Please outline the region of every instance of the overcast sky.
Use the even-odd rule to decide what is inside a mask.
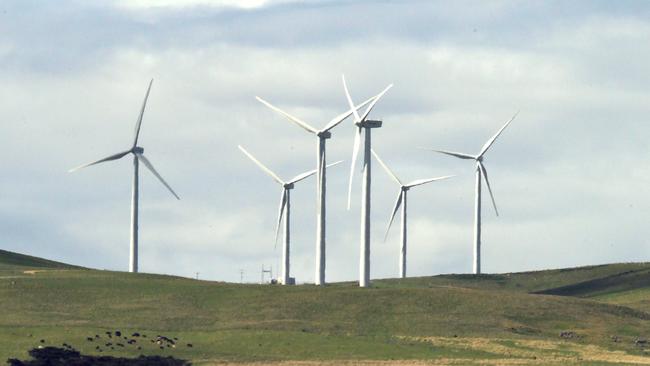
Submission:
[[[0,248],[99,269],[128,270],[132,163],[129,157],[69,174],[67,169],[128,148],[147,83],[154,78],[140,139],[145,154],[182,198],[179,202],[147,171],[141,171],[140,226],[140,271],[218,280],[239,281],[241,268],[247,281],[258,281],[262,264],[278,269],[281,247],[274,248],[274,228],[281,188],[240,153],[236,144],[241,144],[285,179],[315,167],[315,138],[256,101],[256,94],[320,128],[347,107],[340,77],[345,73],[353,98],[360,101],[395,83],[370,116],[384,121],[383,128],[373,131],[373,147],[403,180],[455,174],[456,178],[412,189],[409,195],[409,276],[471,272],[474,183],[473,163],[417,149],[429,146],[474,154],[519,109],[520,114],[487,154],[485,161],[501,216],[497,218],[486,195],[483,202],[483,271],[508,272],[629,261],[646,261],[650,255],[650,145],[650,4],[644,1],[341,1],[181,0],[47,1],[5,0],[0,3],[0,148],[3,168],[0,177]],[[356,180],[351,211],[345,209],[348,174],[354,129],[351,119],[336,127],[328,144],[328,161],[344,159],[346,163],[328,171],[327,281],[358,280],[360,208],[360,179]],[[373,170],[371,278],[393,277],[398,273],[399,225],[394,226],[386,242],[382,238],[398,188],[376,163]],[[315,262],[315,180],[311,178],[298,184],[292,194],[292,273],[299,282],[313,282]]]

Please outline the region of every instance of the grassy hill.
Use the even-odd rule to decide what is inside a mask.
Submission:
[[[0,249],[0,270],[18,270],[22,268],[47,269],[53,269],[57,268],[61,269],[82,268],[79,267],[35,257],[3,250]]]
[[[315,364],[367,363],[480,364],[650,364],[644,347],[633,344],[636,338],[650,336],[650,317],[644,302],[650,292],[650,264],[619,264],[559,270],[493,275],[452,275],[394,280],[375,280],[372,288],[362,289],[351,283],[334,284],[323,288],[308,285],[291,287],[235,284],[191,280],[177,277],[81,269],[34,258],[0,251],[0,360],[10,357],[26,358],[28,350],[37,346],[69,344],[85,354],[131,356],[144,355],[169,355],[191,361],[195,364],[309,361]],[[178,339],[172,347],[150,342],[159,335]],[[105,332],[120,330],[128,339],[109,338]]]

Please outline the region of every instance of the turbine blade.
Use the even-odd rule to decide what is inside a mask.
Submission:
[[[326,166],[327,168],[338,165],[339,164],[343,162],[343,160],[338,160],[340,161],[337,161],[333,163],[329,164]]]
[[[432,151],[452,156],[462,159],[476,160],[478,158],[477,157],[470,155],[462,153],[455,152],[442,150],[428,149],[424,149],[427,150]]]
[[[357,132],[355,135],[352,156],[349,183],[348,192],[348,196],[347,209],[349,210],[351,206],[351,196],[353,179],[355,168],[357,158],[359,153],[361,134],[361,127],[357,126]]]
[[[403,185],[399,178],[392,171],[379,157],[377,153],[372,149],[371,148],[371,152],[375,158],[380,164],[388,174],[391,177],[401,186]]]
[[[361,119],[356,108],[355,107],[350,95],[347,85],[346,80],[344,75],[342,75],[342,79],[344,88],[345,95],[349,105],[355,118],[355,122],[361,122]]]
[[[376,96],[372,103],[368,106],[364,114],[361,118],[361,121],[365,121],[365,120],[371,111],[379,100],[389,89],[393,87],[393,84],[391,84],[385,88],[380,94]]]
[[[238,148],[250,159],[259,167],[270,176],[278,183],[282,185],[286,184],[285,183],[281,178],[268,168],[264,165],[245,149],[240,145],[238,145]]]
[[[520,111],[517,111],[510,120],[508,120],[500,130],[484,145],[479,154],[479,156],[483,156],[488,150],[500,135],[505,129],[517,116],[519,112]]]
[[[313,175],[317,172],[317,169],[316,169],[306,172],[300,174],[288,181],[287,183],[291,184],[292,183],[296,183],[305,179]]]
[[[330,130],[339,124],[347,118],[352,114],[354,113],[354,110],[357,110],[365,106],[369,103],[374,100],[375,96],[373,96],[362,103],[351,109],[339,115],[330,121],[322,131],[326,132]]]
[[[495,211],[496,215],[499,216],[498,210],[495,201],[491,188],[488,177],[486,168],[484,166],[480,161],[478,164],[482,174],[485,180]]]
[[[313,175],[317,172],[317,168],[313,170],[309,171],[298,175],[287,182],[289,184],[296,183],[305,179]],[[337,161],[337,162],[327,165],[326,168],[328,168],[336,165],[341,163],[343,161]]]
[[[70,173],[74,172],[83,168],[84,168],[97,164],[108,161],[116,160],[121,158],[130,153],[131,153],[131,149],[127,151],[118,153],[104,158],[93,162],[87,163],[69,170]]]
[[[271,109],[279,113],[292,122],[311,133],[317,134],[319,131],[311,126],[307,123],[297,118],[278,108],[263,99],[257,96],[256,99]]]
[[[384,238],[384,241],[386,241],[389,231],[394,220],[394,218],[402,202],[403,194],[403,190],[401,189],[400,188],[400,192],[397,198],[388,224]]]
[[[435,178],[423,179],[415,180],[405,185],[405,186],[410,188],[413,187],[430,183],[436,181],[444,180],[455,176],[451,175],[449,176],[444,176]]]
[[[151,88],[152,87],[153,79],[151,79],[147,90],[145,96],[141,109],[135,128],[134,138],[133,142],[132,147],[136,147],[138,140],[145,108]]]
[[[283,215],[285,206],[286,206],[287,200],[287,189],[283,187],[281,199],[279,207],[277,225],[276,224],[275,241],[275,247],[273,248],[277,248],[277,243],[279,235],[279,232]]]
[[[169,185],[160,175],[155,169],[151,163],[144,155],[140,154],[135,154],[140,161],[151,171],[168,190],[179,200],[180,200],[180,198]]]

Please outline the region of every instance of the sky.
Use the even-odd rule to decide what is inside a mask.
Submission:
[[[258,281],[262,265],[278,272],[281,250],[273,241],[281,188],[236,149],[241,144],[284,179],[315,168],[315,138],[255,100],[257,95],[319,128],[348,108],[340,76],[345,73],[353,100],[361,101],[394,84],[369,116],[384,122],[372,135],[373,148],[403,181],[454,174],[452,179],[414,188],[409,193],[408,276],[471,272],[474,198],[474,164],[420,148],[448,149],[473,154],[518,110],[519,114],[484,157],[500,215],[496,216],[487,195],[483,199],[483,272],[498,273],[649,260],[650,172],[650,102],[650,4],[644,1],[403,1],[125,0],[83,1],[5,0],[0,3],[0,149],[3,169],[0,175],[0,248],[93,268],[122,271],[128,270],[132,163],[129,157],[68,174],[68,169],[128,148],[147,84],[154,79],[139,140],[151,162],[182,199],[178,201],[147,171],[140,169],[140,271],[224,281]],[[327,281],[351,281],[359,279],[360,179],[356,176],[350,211],[345,209],[354,129],[352,118],[334,128],[328,144],[328,161],[346,160],[328,171]],[[399,220],[382,240],[399,187],[374,162],[372,181],[371,278],[395,277],[398,272]],[[301,283],[314,282],[315,258],[316,195],[314,178],[298,183],[292,193],[292,275]]]

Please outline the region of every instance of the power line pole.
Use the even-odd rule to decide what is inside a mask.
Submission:
[[[264,283],[265,274],[269,274],[270,281],[274,280],[273,279],[273,274],[272,267],[271,265],[269,269],[265,269],[264,266],[265,265],[262,265],[261,276],[261,284],[265,284]]]

